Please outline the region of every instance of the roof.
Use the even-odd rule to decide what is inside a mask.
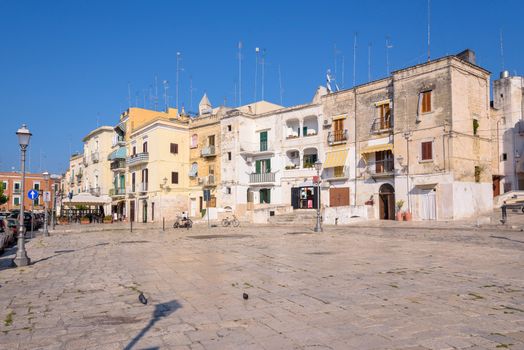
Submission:
[[[114,130],[114,128],[110,126],[102,126],[93,130],[86,135],[82,140],[84,142],[85,142],[89,139],[95,135],[99,133],[106,132],[113,132]]]

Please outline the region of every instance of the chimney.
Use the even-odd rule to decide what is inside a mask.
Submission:
[[[476,59],[475,52],[469,49],[467,49],[463,51],[457,54],[456,53],[456,57],[460,59],[468,62],[472,64],[476,64]]]

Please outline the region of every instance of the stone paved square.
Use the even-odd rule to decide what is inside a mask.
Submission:
[[[0,259],[0,348],[5,349],[411,349],[524,349],[524,232],[492,229],[449,230],[434,228],[329,227],[321,234],[313,234],[309,228],[292,226],[254,226],[225,229],[196,226],[191,230],[136,229],[132,234],[127,228],[108,226],[107,231],[56,233],[49,237],[35,237],[26,246],[33,265],[21,268],[6,268],[15,251],[8,251]],[[142,291],[148,300],[147,305],[140,304],[138,296]],[[245,292],[250,297],[246,300],[241,296]]]

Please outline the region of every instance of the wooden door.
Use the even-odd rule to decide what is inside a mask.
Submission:
[[[496,176],[498,177],[493,177],[493,196],[495,197],[500,195],[500,177]]]
[[[349,206],[349,200],[350,192],[349,187],[344,187],[340,188],[330,188],[329,191],[329,196],[330,200],[329,202],[330,207],[347,206]]]

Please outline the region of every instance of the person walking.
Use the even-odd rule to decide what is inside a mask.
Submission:
[[[502,215],[502,219],[500,220],[503,225],[506,224],[507,220],[507,208],[506,201],[504,201],[502,206],[501,207]]]

